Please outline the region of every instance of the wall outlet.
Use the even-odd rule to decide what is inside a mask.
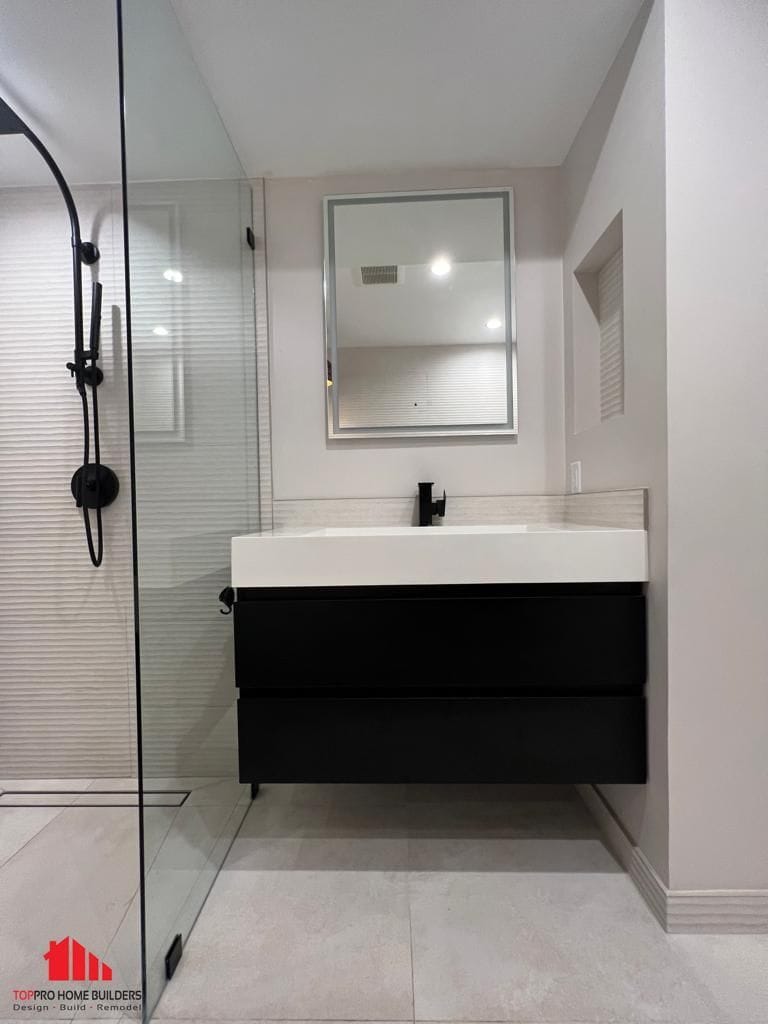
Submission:
[[[581,493],[582,489],[582,464],[580,460],[569,463],[570,475],[570,493],[574,494]]]

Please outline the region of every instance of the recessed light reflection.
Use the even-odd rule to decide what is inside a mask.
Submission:
[[[435,276],[440,277],[445,276],[450,273],[452,266],[451,262],[445,257],[438,257],[431,263],[430,267],[431,273]]]
[[[485,326],[489,329],[494,330],[498,329],[502,327],[502,320],[497,317],[491,317],[486,321]]]
[[[183,280],[183,275],[181,271],[171,268],[169,268],[164,271],[163,276],[166,280],[176,283],[181,283]]]
[[[158,325],[153,328],[152,333],[158,336],[166,336],[170,333],[167,328],[161,325]]]

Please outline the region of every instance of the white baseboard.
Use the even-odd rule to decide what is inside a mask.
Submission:
[[[578,785],[577,790],[596,821],[608,846],[629,874],[654,915],[666,931],[672,933],[768,933],[768,890],[672,890],[667,887],[641,850],[635,846],[597,789],[591,785]]]

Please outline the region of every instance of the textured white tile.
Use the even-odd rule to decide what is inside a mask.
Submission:
[[[274,530],[334,526],[399,526],[418,525],[417,498],[415,492],[413,497],[357,499],[303,499],[279,500],[274,502]],[[440,521],[446,525],[479,524],[504,524],[561,522],[564,518],[564,499],[562,495],[464,496],[448,495],[446,517]]]
[[[65,779],[53,778],[26,778],[20,779],[0,779],[0,791],[41,791],[45,790],[56,791],[77,791],[84,790],[93,785],[95,780],[88,778],[69,778]]]
[[[569,523],[595,526],[622,527],[632,529],[647,529],[647,507],[648,493],[646,489],[637,489],[569,494],[565,496],[565,521]]]
[[[103,566],[95,571],[88,558],[81,515],[71,498],[69,478],[82,461],[82,412],[74,384],[64,366],[72,351],[72,294],[69,226],[59,190],[48,187],[3,189],[0,198],[0,429],[3,438],[0,472],[3,482],[3,503],[0,518],[0,669],[4,681],[0,701],[0,774],[36,776],[48,774],[125,774],[135,765],[129,463],[124,321],[113,309],[124,308],[119,188],[83,187],[73,189],[85,237],[97,222],[101,261],[96,268],[104,289],[101,350],[105,382],[99,389],[103,460],[117,472],[123,486],[116,502],[104,511],[105,556]],[[31,385],[18,349],[20,336],[35,350],[36,372]],[[84,288],[87,317],[90,299],[88,270]]]

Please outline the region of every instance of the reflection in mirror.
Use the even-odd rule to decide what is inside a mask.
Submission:
[[[511,190],[481,190],[327,197],[325,201],[326,251],[325,273],[328,419],[328,437],[481,434],[516,433],[512,197]]]

